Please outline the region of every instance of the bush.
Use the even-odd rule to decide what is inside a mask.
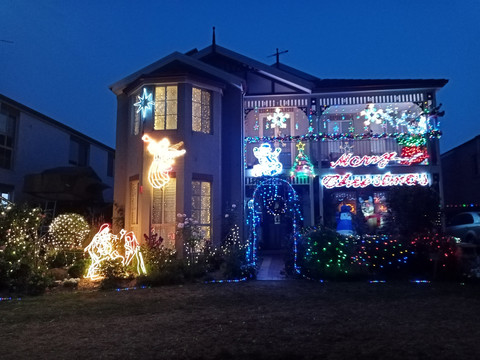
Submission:
[[[85,219],[80,215],[72,213],[68,213],[57,216],[52,222],[49,227],[48,234],[48,238],[52,246],[57,250],[63,250],[63,251],[77,248],[81,248],[84,241],[87,237],[90,231],[90,227]]]
[[[77,259],[68,269],[68,273],[70,277],[75,278],[82,278],[86,273],[89,263],[90,262],[85,259]]]
[[[301,274],[313,279],[345,279],[350,276],[351,266],[350,262],[351,242],[351,238],[346,238],[331,230],[314,228],[306,231],[302,236],[301,244],[299,246],[298,260],[300,268]]]

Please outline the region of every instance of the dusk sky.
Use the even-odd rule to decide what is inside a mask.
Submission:
[[[109,89],[109,85],[174,51],[185,52],[195,48],[201,49],[211,44],[212,25],[216,27],[216,38],[219,45],[269,64],[275,61],[267,56],[273,54],[276,48],[289,51],[281,57],[281,62],[321,78],[421,78],[444,78],[450,81],[436,96],[446,114],[440,126],[444,134],[441,140],[441,151],[446,151],[480,134],[480,123],[476,114],[480,92],[480,24],[480,0],[383,0],[251,1],[213,1],[65,0],[1,0],[0,7],[2,18],[0,25],[0,93],[113,147],[115,143],[116,97]]]

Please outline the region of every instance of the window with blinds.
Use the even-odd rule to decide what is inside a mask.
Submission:
[[[211,182],[207,181],[194,180],[192,183],[192,218],[197,221],[199,225],[204,232],[207,240],[211,240]]]
[[[130,221],[131,225],[137,225],[138,223],[138,196],[139,184],[139,180],[131,180],[130,183]]]
[[[177,116],[178,94],[177,85],[171,86],[155,86],[155,100],[154,123],[154,130],[164,130],[177,129]]]
[[[160,189],[153,188],[152,215],[152,224],[175,224],[176,220],[176,178],[171,178],[168,184]]]

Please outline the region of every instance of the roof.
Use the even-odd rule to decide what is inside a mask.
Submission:
[[[0,101],[7,103],[11,106],[17,108],[23,112],[28,113],[54,126],[72,134],[76,136],[100,147],[106,150],[111,152],[115,152],[114,149],[74,129],[37,111],[10,98],[0,93]]]
[[[446,156],[448,156],[452,154],[468,144],[472,142],[479,141],[480,141],[480,135],[478,135],[473,138],[469,140],[468,140],[461,144],[441,154],[441,156],[442,158]]]
[[[219,54],[242,63],[258,71],[280,79],[295,83],[303,87],[310,89],[312,93],[320,92],[363,91],[393,89],[432,88],[438,89],[444,86],[449,81],[445,79],[322,79],[318,77],[281,63],[277,64],[267,65],[258,61],[217,45],[211,45],[199,51],[191,50],[187,54],[198,59],[203,59],[212,54]]]
[[[233,85],[239,87],[243,87],[244,80],[236,76],[217,68],[191,57],[177,52],[171,54],[149,65],[116,82],[109,87],[117,95],[121,94],[128,85],[137,80],[143,77],[153,73],[172,63],[177,62],[204,72]]]
[[[307,93],[343,92],[350,91],[364,91],[396,89],[421,89],[430,88],[439,89],[449,81],[445,79],[323,79],[281,63],[270,65],[261,62],[218,45],[213,44],[201,50],[193,49],[183,54],[175,52],[111,85],[110,89],[118,95],[130,84],[139,79],[155,72],[173,62],[177,61],[200,70],[237,86],[243,86],[245,80],[233,70],[224,68],[212,64],[214,57],[225,58],[239,64],[244,68],[285,83]]]

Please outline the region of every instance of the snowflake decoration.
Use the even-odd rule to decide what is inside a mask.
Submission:
[[[290,116],[289,114],[285,114],[281,112],[280,108],[276,108],[274,114],[272,115],[268,115],[267,118],[271,122],[270,127],[273,128],[277,127],[282,128],[287,128],[286,121]]]
[[[379,124],[382,122],[382,118],[384,113],[382,109],[377,109],[374,104],[368,104],[367,108],[359,114],[365,117],[364,125],[367,126],[373,123]]]
[[[344,144],[339,146],[339,147],[344,153],[345,154],[352,154],[353,152],[353,145],[349,145],[346,141]]]
[[[420,115],[420,116],[415,119],[414,119],[407,124],[407,128],[410,133],[418,135],[422,135],[426,133],[427,129],[427,116],[423,115]]]
[[[136,96],[138,97],[138,101],[133,106],[138,107],[137,112],[137,113],[142,112],[142,116],[145,118],[147,110],[151,110],[154,104],[154,102],[152,99],[152,93],[148,94],[147,95],[147,91],[144,87],[143,91],[143,95],[141,96]]]

